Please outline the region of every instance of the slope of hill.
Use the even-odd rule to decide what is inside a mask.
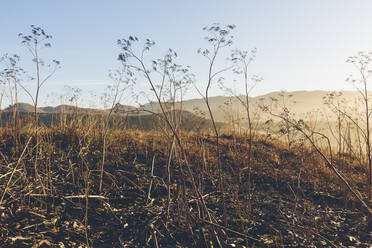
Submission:
[[[83,124],[100,126],[105,115],[107,116],[109,110],[103,110],[84,108],[78,108],[71,106],[62,105],[55,107],[43,107],[39,109],[39,121],[43,124],[49,127],[53,125],[60,125],[62,121],[66,125],[77,120],[81,121]],[[144,111],[136,111],[136,107],[120,105],[122,106],[116,106],[110,118],[109,123],[109,127],[135,129],[147,131],[164,128],[166,125],[161,116],[157,113],[152,113]],[[212,123],[209,119],[199,116],[187,111],[177,111],[176,113],[178,121],[180,121],[180,128],[185,131],[202,131],[212,130]],[[33,106],[26,104],[20,104],[19,114],[18,118],[22,121],[26,123],[33,114]],[[0,120],[4,121],[3,124],[11,122],[13,117],[12,113],[13,106],[0,115]],[[227,125],[221,122],[217,122],[216,125],[218,129],[223,130],[229,129]]]
[[[130,112],[134,112],[139,109],[133,106],[127,105],[123,105],[119,103],[118,103],[114,106],[113,111],[115,113],[122,113],[124,114]]]
[[[221,138],[221,150],[218,156],[213,137],[189,134],[182,137],[191,166],[189,175],[185,170],[185,164],[178,147],[174,150],[175,158],[169,163],[169,138],[159,132],[119,131],[111,132],[102,181],[103,190],[100,194],[100,173],[103,141],[101,131],[95,129],[88,131],[83,127],[79,129],[48,129],[43,132],[45,148],[39,159],[39,170],[42,180],[48,180],[54,189],[42,194],[40,184],[33,173],[25,175],[22,168],[34,168],[33,159],[22,159],[8,191],[4,190],[0,208],[0,247],[86,247],[86,234],[92,247],[313,247],[371,247],[371,223],[359,202],[350,196],[346,188],[335,175],[330,172],[316,153],[305,150],[287,150],[278,143],[269,143],[262,140],[252,142],[254,155],[250,163],[251,175],[245,169],[247,165],[247,143],[245,137],[238,137],[237,142],[230,138]],[[353,188],[357,188],[365,198],[368,186],[360,182],[362,168],[358,164],[348,163],[339,167]],[[24,142],[18,147],[13,143],[13,137],[5,132],[0,132],[0,163],[9,165],[15,149],[24,150]],[[6,166],[0,166],[0,188],[6,188],[10,181],[9,176],[14,169]],[[222,158],[221,173],[226,184],[222,195],[219,186],[219,171],[216,166],[218,157]],[[197,192],[203,197],[205,206],[211,218],[204,215]],[[30,135],[29,130],[22,134],[22,140],[26,140]],[[197,190],[192,187],[191,175],[195,178]],[[224,196],[225,210],[220,196]],[[167,162],[170,166],[167,173]]]
[[[41,109],[46,113],[73,113],[77,112],[82,113],[101,112],[102,112],[102,110],[90,108],[85,108],[69,105],[59,105],[55,107],[48,106],[39,108]]]
[[[112,116],[113,122],[118,123],[122,122],[122,124],[131,129],[136,129],[143,130],[147,131],[166,127],[166,123],[161,120],[161,115],[145,113],[139,113],[141,114],[124,115],[116,114]],[[186,131],[196,131],[194,132],[212,130],[213,126],[211,120],[210,120],[187,111],[177,111],[177,119],[181,121],[179,125],[180,129]],[[217,122],[216,125],[218,129],[223,131],[228,129],[228,125],[222,122]]]
[[[327,107],[324,103],[324,97],[333,91],[305,91],[283,92],[274,92],[254,97],[250,97],[250,107],[252,113],[256,113],[261,112],[259,106],[263,104],[271,104],[272,100],[270,99],[277,99],[276,105],[279,107],[285,104],[290,110],[293,113],[297,116],[303,118],[310,112],[317,112],[321,111],[325,114],[329,114],[329,111]],[[221,96],[211,97],[210,98],[209,102],[216,121],[227,121],[232,114],[236,116],[236,118],[245,116],[245,111],[244,107],[236,97]],[[192,112],[196,114],[204,113],[207,118],[209,117],[207,107],[203,99],[190,99],[192,100],[187,100],[182,103],[182,107],[184,110]],[[349,106],[353,104],[359,96],[359,93],[355,91],[342,91],[341,99],[345,99],[345,101]],[[145,108],[156,112],[159,108],[157,103],[151,103],[144,105]],[[181,107],[181,103],[177,103],[177,107]],[[244,96],[238,96],[243,100],[244,100]]]
[[[26,103],[19,103],[17,104],[11,105],[5,109],[3,110],[6,112],[13,112],[15,108],[16,107],[17,107],[17,111],[21,113],[34,113],[34,106],[30,104]],[[37,112],[40,113],[44,113],[45,111],[43,109],[39,108],[37,108]]]
[[[308,113],[316,113],[320,119],[327,117],[332,117],[328,108],[324,103],[324,98],[332,91],[296,91],[292,92],[274,92],[267,94],[250,98],[250,108],[252,113],[259,113],[262,120],[269,116],[261,112],[259,105],[272,105],[278,111],[284,105],[296,116],[300,118],[307,118]],[[244,118],[246,116],[244,107],[236,97],[222,96],[210,97],[209,101],[215,120],[219,122],[223,122],[230,121],[232,117],[236,119]],[[176,107],[199,116],[209,119],[208,109],[203,99],[193,99],[175,103]],[[133,106],[125,105],[118,103],[114,108],[114,113],[118,113],[127,114],[131,112],[138,114],[147,114],[150,112],[160,113],[160,109],[157,102],[153,102],[142,105],[138,108]],[[68,105],[61,105],[54,107],[49,106],[38,108],[39,113],[73,113],[77,112],[82,113],[101,113],[107,110],[88,108],[84,108]],[[355,91],[343,91],[341,98],[350,106],[355,103],[356,99],[359,97],[359,93]],[[19,103],[18,108],[19,112],[33,112],[33,106],[26,103]],[[13,105],[4,110],[7,111],[12,111]],[[272,99],[276,99],[275,104],[273,104]],[[239,97],[244,100],[244,96],[237,96]]]

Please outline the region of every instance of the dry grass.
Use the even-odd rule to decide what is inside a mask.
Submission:
[[[248,195],[246,166],[248,141],[244,136],[227,135],[220,138],[220,155],[225,185],[225,197],[228,213],[227,226],[222,221],[221,193],[218,189],[217,154],[213,136],[184,132],[180,134],[199,191],[205,202],[207,209],[203,209],[191,185],[179,147],[175,146],[171,167],[171,184],[167,183],[167,166],[172,139],[162,132],[149,132],[122,130],[110,130],[107,137],[107,151],[103,181],[103,192],[99,193],[100,168],[102,157],[103,135],[101,130],[94,127],[76,125],[69,128],[52,127],[41,129],[40,137],[38,169],[46,195],[42,190],[41,183],[36,179],[33,165],[36,152],[34,138],[25,149],[26,141],[33,136],[32,129],[21,129],[17,135],[19,143],[16,147],[13,130],[0,128],[0,193],[5,195],[0,207],[0,243],[2,247],[77,247],[81,246],[104,247],[206,247],[212,246],[235,247],[251,246],[268,247],[323,247],[349,245],[364,247],[371,245],[370,225],[358,202],[353,199],[345,188],[325,165],[319,156],[306,146],[294,146],[290,151],[279,141],[265,141],[256,136],[253,145],[251,196]],[[350,158],[335,162],[354,187],[366,198],[367,187],[364,183],[366,171]],[[26,153],[19,162],[23,149]],[[209,212],[212,222],[205,216]]]

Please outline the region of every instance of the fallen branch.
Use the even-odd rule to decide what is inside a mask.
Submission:
[[[72,195],[70,196],[63,196],[64,199],[86,199],[84,198],[97,199],[106,200],[109,198],[99,195]]]
[[[296,230],[301,229],[304,231],[309,231],[320,238],[324,240],[328,243],[333,247],[337,248],[337,246],[330,240],[318,233],[314,231],[310,228],[307,228],[299,225],[293,226],[295,225],[291,225],[281,220],[281,222],[285,225],[290,228],[292,228]]]
[[[32,140],[32,136],[31,135],[27,142],[18,160],[16,165],[13,170],[11,176],[9,178],[7,183],[0,200],[0,206],[2,206],[3,200],[8,189],[10,183],[14,175],[17,170],[17,168],[22,160],[30,142]]]
[[[104,196],[98,195],[72,195],[68,196],[60,196],[61,198],[68,199],[85,199],[86,197],[91,199],[95,199],[108,200],[108,198]],[[41,194],[30,194],[27,196],[34,197],[44,197],[47,195]]]
[[[19,172],[23,170],[21,169],[14,170],[13,168],[13,170],[8,172],[5,174],[0,176],[0,179],[7,177],[9,175],[14,173],[15,172]]]
[[[223,229],[227,231],[243,237],[253,240],[260,243],[263,241],[259,241],[261,240],[255,238],[239,232],[224,226],[214,223],[204,219],[199,219],[202,221],[207,224]]]

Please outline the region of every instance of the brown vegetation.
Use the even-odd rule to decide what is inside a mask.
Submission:
[[[77,127],[62,129],[53,127],[40,130],[39,174],[45,188],[45,195],[32,170],[35,144],[32,131],[20,130],[20,146],[16,151],[10,129],[1,129],[1,170],[0,187],[2,195],[0,205],[1,231],[0,242],[5,246],[21,247],[44,244],[54,247],[88,245],[95,247],[142,247],[146,246],[173,247],[209,247],[212,243],[224,245],[251,245],[270,247],[315,245],[321,247],[348,245],[367,247],[371,239],[369,222],[358,201],[353,198],[345,187],[327,167],[317,153],[302,146],[289,150],[278,141],[267,142],[256,137],[253,142],[251,164],[251,183],[252,199],[248,205],[246,162],[249,143],[245,136],[230,135],[220,136],[220,157],[225,183],[225,197],[227,213],[227,225],[222,224],[223,214],[218,183],[217,157],[213,136],[182,133],[182,139],[198,189],[204,200],[212,221],[208,220],[198,205],[189,177],[185,171],[183,159],[176,146],[171,163],[171,182],[168,189],[167,166],[171,141],[164,133],[112,130],[108,135],[105,168],[103,180],[103,192],[99,192],[99,187],[103,140],[102,129]],[[366,168],[353,163],[353,159],[345,158],[338,163],[339,169],[362,194],[368,194],[366,184],[360,183],[360,177],[366,173]],[[238,185],[237,172],[243,171],[241,185]]]

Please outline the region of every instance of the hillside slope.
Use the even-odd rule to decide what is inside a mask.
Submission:
[[[306,118],[307,113],[318,113],[318,117],[324,119],[324,115],[328,115],[333,118],[324,102],[324,97],[332,91],[296,91],[292,92],[274,92],[254,97],[250,97],[250,107],[252,113],[259,113],[262,119],[269,117],[262,113],[259,106],[264,104],[271,105],[271,99],[277,99],[276,104],[278,110],[283,105],[287,106],[294,115],[300,118]],[[229,121],[233,115],[235,119],[246,117],[245,108],[236,97],[220,96],[210,97],[209,102],[216,121],[221,122]],[[186,100],[181,103],[176,103],[177,108],[187,111],[209,119],[208,109],[203,99],[191,99]],[[148,112],[157,112],[161,111],[157,102],[151,102],[138,107],[118,103],[114,108],[114,113],[127,113],[148,114]],[[62,112],[67,113],[77,112],[86,113],[99,113],[107,110],[88,108],[84,108],[68,105],[61,105],[53,107],[51,106],[37,108],[40,113],[58,113]],[[359,93],[355,91],[342,91],[342,95],[340,99],[344,99],[348,106],[352,106],[359,97]],[[26,103],[19,103],[18,108],[20,112],[33,112],[33,106]],[[9,106],[5,111],[12,111],[13,106]],[[244,96],[239,96],[244,102]]]
[[[329,110],[324,103],[324,97],[333,91],[296,91],[292,92],[274,92],[267,94],[254,97],[250,97],[250,108],[252,113],[261,113],[259,114],[265,118],[269,117],[261,112],[259,106],[263,104],[271,105],[271,99],[276,99],[278,100],[276,104],[278,108],[284,105],[288,107],[290,111],[300,118],[306,118],[306,115],[311,112],[320,113],[320,111],[333,118]],[[236,97],[218,96],[210,98],[209,102],[216,121],[228,121],[232,114],[236,118],[244,118],[246,115],[244,107]],[[200,115],[201,111],[207,119],[209,117],[207,107],[203,99],[192,99],[182,102],[182,108],[185,110]],[[359,96],[359,93],[355,91],[342,91],[343,95],[341,96],[349,106],[352,106]],[[149,103],[144,105],[145,109],[153,111],[159,111],[158,103]],[[245,100],[244,96],[239,96],[243,101]],[[181,107],[180,102],[176,106]],[[323,118],[320,114],[319,118]]]
[[[37,244],[59,247],[75,247],[84,246],[87,238],[93,247],[203,247],[218,246],[219,241],[223,247],[362,247],[372,246],[371,225],[358,202],[353,199],[343,185],[324,165],[319,157],[310,150],[288,151],[278,142],[269,142],[258,140],[253,142],[253,158],[251,162],[251,181],[248,185],[247,154],[247,141],[245,137],[221,138],[221,159],[224,187],[225,210],[222,205],[217,166],[217,156],[213,137],[188,134],[182,137],[191,165],[191,172],[202,195],[210,217],[205,213],[193,189],[191,178],[187,173],[184,161],[176,153],[170,168],[170,182],[168,187],[167,163],[170,144],[168,138],[157,132],[146,132],[118,131],[110,134],[103,180],[103,192],[99,190],[103,139],[100,132],[94,129],[89,131],[85,128],[74,128],[65,130],[55,129],[45,130],[42,135],[48,141],[39,160],[39,171],[42,179],[48,180],[47,195],[42,194],[39,184],[32,172],[33,159],[23,160],[20,168],[31,168],[25,172],[20,169],[14,176],[14,180],[0,207],[0,247],[33,247]],[[366,185],[360,182],[364,169],[347,160],[339,162],[339,168],[354,188],[366,196]],[[0,132],[0,153],[0,163],[6,164],[13,160],[14,146],[12,136],[5,132]],[[0,187],[3,191],[8,180],[7,176],[1,176]],[[8,175],[11,168],[0,166],[1,175]],[[29,135],[26,131],[21,138],[25,139]],[[224,222],[224,210],[227,214]],[[23,173],[29,173],[26,178]]]

